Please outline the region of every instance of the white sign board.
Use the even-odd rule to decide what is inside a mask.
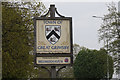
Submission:
[[[70,20],[36,20],[36,53],[71,53],[71,44],[70,40],[71,42],[70,31]]]

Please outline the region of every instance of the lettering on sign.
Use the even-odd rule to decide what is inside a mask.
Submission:
[[[70,61],[70,57],[37,57],[37,64],[70,64],[71,60]]]
[[[44,24],[62,24],[62,20],[44,20]]]

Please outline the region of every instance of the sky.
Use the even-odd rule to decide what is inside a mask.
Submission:
[[[106,10],[108,9],[107,6],[112,0],[107,2],[106,1],[104,2],[100,1],[102,2],[96,2],[98,1],[94,2],[95,1],[87,2],[76,1],[70,0],[73,2],[67,2],[67,1],[65,2],[61,0],[61,1],[44,2],[43,2],[48,10],[50,6],[50,4],[55,4],[55,6],[60,14],[66,17],[72,17],[72,22],[73,26],[72,24],[73,32],[73,41],[74,45],[75,43],[88,48],[91,49],[101,49],[99,48],[103,47],[103,42],[99,43],[98,38],[98,29],[100,29],[100,25],[102,24],[102,20],[101,18],[97,18],[91,17],[95,15],[101,17],[102,17],[109,12]],[[117,2],[115,2],[116,6],[117,8]]]

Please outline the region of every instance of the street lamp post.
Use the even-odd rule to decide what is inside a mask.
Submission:
[[[109,60],[107,55],[107,79],[109,80]],[[97,18],[101,18],[103,21],[103,17],[97,16],[93,16],[91,17]],[[106,42],[107,40],[107,53],[109,56],[108,51],[108,36]],[[104,47],[105,45],[105,38],[104,40]],[[107,18],[106,17],[106,19],[107,19]]]

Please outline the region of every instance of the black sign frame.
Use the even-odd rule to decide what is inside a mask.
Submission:
[[[53,17],[55,18],[47,17],[35,17],[34,20],[34,56],[35,54],[34,61],[34,66],[59,66],[57,65],[61,66],[60,65],[62,66],[65,65],[63,66],[68,65],[73,65],[73,42],[72,29],[72,17]],[[70,53],[36,53],[36,20],[69,20],[70,24],[70,44],[71,50],[70,48]],[[37,63],[36,58],[38,57],[70,57],[71,61],[70,64],[37,64],[36,61]]]

